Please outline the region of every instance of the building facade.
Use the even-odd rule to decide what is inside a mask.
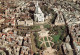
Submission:
[[[34,20],[37,22],[44,22],[44,15],[40,8],[38,4],[38,1],[37,4],[34,6],[36,7],[34,16]]]

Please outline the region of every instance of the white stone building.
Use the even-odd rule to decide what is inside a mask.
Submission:
[[[21,46],[16,46],[12,47],[14,48],[14,55],[19,55],[20,47]]]
[[[20,55],[26,54],[24,55],[30,55],[29,52],[30,51],[29,47],[23,46],[21,50],[22,53]]]
[[[25,20],[26,23],[25,26],[32,26],[33,24],[33,20]]]
[[[25,26],[32,26],[33,24],[33,20],[29,20],[21,21],[19,20],[17,21],[18,25]]]
[[[38,4],[38,1],[37,4],[34,6],[36,7],[34,16],[34,20],[37,22],[44,22],[44,15],[40,8]]]

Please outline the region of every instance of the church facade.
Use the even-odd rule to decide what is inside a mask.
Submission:
[[[41,10],[38,4],[38,1],[35,5],[35,9],[36,7],[34,15],[34,20],[37,22],[44,22],[44,14]]]

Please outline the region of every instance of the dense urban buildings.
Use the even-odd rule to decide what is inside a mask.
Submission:
[[[8,1],[4,0],[0,0],[0,55],[80,55],[80,1],[78,0],[6,0]]]

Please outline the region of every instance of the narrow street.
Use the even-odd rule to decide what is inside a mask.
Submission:
[[[73,39],[71,33],[69,32],[69,28],[65,18],[63,13],[63,19],[64,17],[65,24],[67,31],[67,35],[69,35],[70,39],[70,44],[73,50],[73,54],[76,55],[78,54],[75,52],[75,48],[73,43]]]

